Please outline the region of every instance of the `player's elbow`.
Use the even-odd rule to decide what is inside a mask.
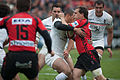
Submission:
[[[54,25],[58,30],[62,24],[62,22],[58,21],[57,20],[54,24]]]

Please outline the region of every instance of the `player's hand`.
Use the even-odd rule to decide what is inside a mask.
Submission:
[[[91,44],[93,44],[92,40],[89,40],[88,38],[88,43]]]
[[[107,49],[110,54],[110,56],[108,57],[112,58],[112,52],[111,48],[107,48]]]
[[[68,58],[69,52],[68,50],[64,50],[64,57],[65,59]]]
[[[85,35],[85,31],[84,33],[81,28],[74,28],[75,33],[79,35],[80,36],[85,37],[86,33]]]
[[[64,17],[64,13],[60,13],[58,14],[59,18],[63,19]]]
[[[55,54],[52,50],[50,54],[52,55],[50,56],[54,56],[54,54]]]
[[[38,41],[36,39],[35,44],[38,44]]]

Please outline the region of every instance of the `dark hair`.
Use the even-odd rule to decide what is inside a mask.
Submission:
[[[65,14],[70,14],[68,15],[72,16],[74,12],[73,10],[69,8],[70,9],[65,10],[64,14],[67,15]]]
[[[94,6],[96,6],[96,4],[101,5],[99,4],[103,4],[103,8],[104,6],[104,2],[101,0],[97,0],[96,2],[95,0]]]
[[[9,13],[10,15],[10,8],[5,4],[0,3],[0,18],[7,16]]]
[[[16,3],[17,10],[20,12],[24,12],[29,10],[31,6],[31,0],[17,0]]]
[[[52,11],[54,7],[61,8],[62,11],[62,7],[60,3],[54,3],[52,7]]]
[[[88,19],[88,9],[85,7],[80,7],[76,8],[79,9],[79,13],[83,13],[85,18]]]

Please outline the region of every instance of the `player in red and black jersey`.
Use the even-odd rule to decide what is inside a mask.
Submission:
[[[35,46],[36,32],[38,31],[43,37],[45,41],[46,45],[48,49],[48,53],[51,53],[51,55],[55,55],[54,54],[51,49],[51,44],[52,42],[50,37],[48,33],[46,28],[43,25],[41,21],[38,17],[34,17],[29,14],[28,11],[30,10],[31,0],[18,0],[16,1],[16,5],[18,12],[18,13],[12,16],[4,17],[0,22],[0,28],[6,28],[8,33],[9,39],[9,47],[8,49],[9,51],[6,56],[4,60],[3,67],[2,65],[2,70],[1,74],[4,80],[12,80],[18,72],[24,73],[27,77],[28,79],[32,80],[37,76],[38,72],[38,57],[35,50]]]
[[[75,31],[75,39],[76,45],[78,52],[81,55],[78,58],[73,71],[73,80],[80,80],[80,76],[84,75],[87,71],[91,71],[92,72],[94,77],[98,80],[105,80],[107,79],[103,76],[102,71],[100,66],[100,62],[99,57],[96,50],[94,48],[89,42],[91,36],[91,32],[89,28],[89,23],[87,19],[88,19],[88,10],[84,7],[79,7],[75,9],[74,13],[73,17],[74,15],[75,22],[68,25],[65,21],[64,16],[62,13],[59,15],[62,21],[62,22],[59,21],[54,24],[57,29],[69,31]]]

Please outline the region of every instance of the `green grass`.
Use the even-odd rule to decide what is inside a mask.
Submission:
[[[113,80],[120,80],[120,49],[113,49],[113,57],[111,58],[109,58],[109,54],[105,49],[104,55],[103,53],[103,57],[101,61],[101,67],[102,65],[103,75],[104,73],[105,77],[110,78]],[[41,71],[39,73],[39,80],[54,80],[54,78],[57,74],[57,72],[56,72],[51,68],[49,66],[45,65]],[[74,63],[75,64],[78,54],[76,50],[77,49],[73,50],[72,49],[71,54],[72,58]],[[87,74],[88,80],[92,80],[92,76],[91,72],[88,72]],[[22,80],[27,80],[27,79],[23,74],[19,73],[19,75],[21,79]]]

